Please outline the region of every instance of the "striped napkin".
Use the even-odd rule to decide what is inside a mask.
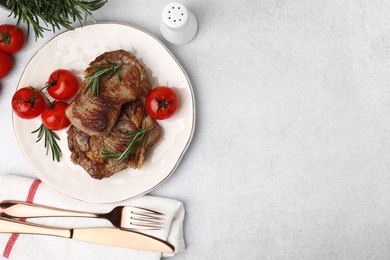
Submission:
[[[164,254],[156,252],[149,252],[95,244],[69,239],[47,236],[36,235],[0,233],[0,250],[4,258],[15,259],[28,259],[32,260],[37,259],[105,259],[126,259],[153,260],[171,256],[186,249],[183,234],[183,224],[185,211],[182,203],[176,200],[146,195],[141,197],[117,203],[107,204],[93,204],[80,201],[73,199],[54,191],[39,180],[13,175],[4,175],[0,177],[0,200],[12,199],[13,200],[22,200],[57,207],[83,211],[100,212],[107,212],[117,205],[124,205],[144,207],[164,213],[166,221],[166,228],[163,230],[141,231],[167,241],[175,246],[175,253],[173,254]],[[50,218],[28,219],[29,222],[33,222],[45,225],[71,228],[88,227],[108,227],[112,226],[109,221],[102,219],[76,218],[71,217],[63,218]]]

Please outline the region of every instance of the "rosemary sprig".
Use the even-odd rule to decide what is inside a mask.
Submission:
[[[72,25],[73,22],[79,21],[81,25],[85,24],[88,16],[94,21],[95,21],[92,15],[92,12],[102,7],[108,0],[95,0],[91,1],[79,0],[1,0],[0,4],[11,10],[10,15],[14,14],[14,18],[17,18],[17,27],[23,22],[27,24],[27,34],[28,36],[31,26],[33,30],[36,38],[43,37],[43,32],[50,29],[47,27],[51,26],[51,30],[54,32],[62,27],[70,30],[74,29]],[[40,23],[43,22],[44,26]]]
[[[61,149],[60,148],[56,140],[60,140],[58,136],[51,130],[50,130],[42,124],[41,124],[39,128],[32,132],[30,133],[37,133],[38,131],[37,141],[35,142],[39,142],[44,136],[44,146],[46,149],[46,155],[48,155],[49,150],[51,150],[52,156],[52,160],[55,161],[59,162],[62,155]]]
[[[85,88],[84,93],[84,94],[87,93],[90,88],[91,88],[92,94],[93,96],[97,96],[99,94],[100,90],[100,81],[103,75],[109,74],[108,79],[111,79],[116,73],[117,75],[119,80],[121,81],[120,73],[120,69],[122,65],[123,64],[117,64],[107,60],[105,61],[111,65],[101,66],[91,66],[90,68],[94,69],[95,71],[91,74],[84,78],[88,78],[88,82]]]
[[[102,152],[103,158],[106,159],[116,158],[117,159],[114,165],[118,164],[125,159],[129,158],[134,152],[137,146],[150,132],[153,128],[153,127],[146,129],[139,129],[132,131],[122,133],[133,138],[127,143],[127,147],[124,151],[120,153],[105,151]]]

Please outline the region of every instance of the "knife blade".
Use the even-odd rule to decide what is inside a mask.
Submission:
[[[8,218],[0,217],[0,233],[19,233],[23,234],[46,235],[54,236],[72,239],[104,245],[122,247],[131,249],[169,253],[174,252],[174,246],[164,240],[145,234],[133,231],[126,231],[114,228],[106,228],[102,227],[92,228],[71,228],[73,229],[46,226],[28,222],[24,222]]]

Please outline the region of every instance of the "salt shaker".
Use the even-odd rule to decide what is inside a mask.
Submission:
[[[197,32],[197,26],[198,28],[197,20],[194,14],[190,11],[183,5],[179,3],[170,3],[164,7],[162,14],[162,18],[160,24],[160,30],[164,38],[171,43],[180,45],[185,44],[189,42],[193,39]]]

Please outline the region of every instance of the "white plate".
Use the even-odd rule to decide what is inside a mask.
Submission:
[[[104,203],[115,202],[134,197],[150,192],[169,177],[178,165],[192,139],[195,123],[195,105],[193,91],[189,80],[185,72],[173,55],[158,39],[149,33],[127,25],[117,24],[94,24],[63,33],[52,39],[36,53],[26,67],[18,85],[18,89],[26,86],[43,87],[51,72],[60,68],[71,70],[82,79],[82,73],[91,61],[104,52],[120,49],[131,51],[144,63],[149,70],[153,86],[162,85],[168,85],[176,91],[179,99],[179,108],[175,115],[168,119],[159,121],[163,131],[161,139],[150,151],[144,165],[141,169],[127,169],[103,180],[96,180],[92,178],[79,166],[72,163],[70,159],[70,152],[68,148],[66,130],[57,131],[60,140],[59,144],[64,154],[60,162],[53,162],[50,154],[46,156],[43,141],[36,143],[36,134],[31,134],[32,131],[38,128],[41,122],[39,117],[31,120],[24,120],[13,114],[13,123],[17,141],[21,150],[39,178],[54,189],[71,197],[84,201],[98,203]]]

